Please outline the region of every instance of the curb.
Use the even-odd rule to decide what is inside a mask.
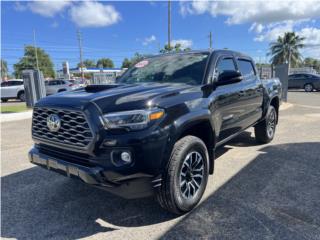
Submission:
[[[17,113],[1,113],[0,123],[7,122],[16,121],[21,120],[28,119],[32,117],[32,111],[28,110],[30,111],[21,112]]]

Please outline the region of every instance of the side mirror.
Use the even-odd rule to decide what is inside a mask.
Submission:
[[[217,86],[226,85],[236,83],[242,81],[243,78],[240,72],[239,71],[231,70],[227,70],[218,75],[218,79],[216,83]]]

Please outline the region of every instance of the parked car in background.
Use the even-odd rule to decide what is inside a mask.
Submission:
[[[12,80],[1,82],[1,100],[2,102],[6,102],[10,99],[18,99],[22,101],[25,101],[25,95],[24,84],[22,79],[12,79]]]
[[[288,88],[295,89],[303,89],[307,92],[311,92],[314,90],[320,90],[320,75],[313,74],[307,73],[296,73],[298,74],[293,74],[289,75],[288,84]]]
[[[73,83],[67,80],[48,80],[50,81],[45,81],[46,94],[49,95],[55,94],[60,92],[73,90],[77,88]]]
[[[83,82],[81,80],[77,80],[71,79],[72,80],[67,80],[74,85],[74,88],[78,88],[83,87]]]

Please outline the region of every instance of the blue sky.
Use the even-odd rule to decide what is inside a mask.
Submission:
[[[70,66],[74,67],[79,61],[79,52],[76,32],[78,28],[82,33],[84,52],[84,59],[97,59],[103,57],[108,57],[114,60],[116,66],[120,68],[123,58],[133,56],[134,52],[145,53],[156,53],[167,41],[167,2],[150,1],[146,2],[76,2],[66,1],[12,2],[2,2],[1,11],[1,57],[8,62],[9,70],[12,71],[14,65],[23,55],[23,45],[28,44],[33,44],[33,30],[36,30],[36,43],[50,55],[55,65],[55,69],[60,69],[62,61],[69,61]],[[293,30],[306,37],[307,48],[303,52],[304,56],[320,58],[320,1],[273,1],[267,2],[259,1],[233,2],[213,1],[191,2],[172,2],[172,38],[174,42],[180,42],[185,46],[194,49],[204,49],[209,47],[208,33],[212,31],[214,48],[228,48],[248,53],[258,61],[267,61],[266,54],[269,42],[274,40],[279,34]]]

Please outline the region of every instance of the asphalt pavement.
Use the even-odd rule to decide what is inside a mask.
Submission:
[[[17,239],[143,239],[290,239],[320,239],[320,93],[289,92],[288,101],[293,105],[281,111],[275,139],[271,144],[257,145],[251,130],[244,133],[224,146],[218,149],[214,175],[210,177],[206,192],[199,206],[190,213],[183,216],[177,217],[162,210],[152,198],[133,200],[125,200],[98,189],[93,188],[82,183],[31,165],[28,161],[27,154],[32,145],[30,133],[31,119],[1,123],[2,138],[1,147],[1,209],[1,237]]]

